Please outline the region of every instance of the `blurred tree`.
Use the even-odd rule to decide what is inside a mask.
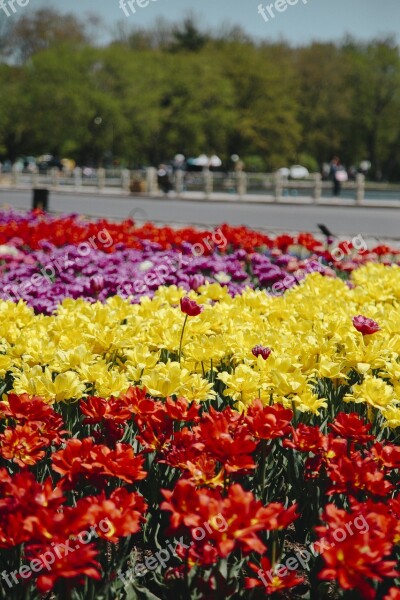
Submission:
[[[214,41],[225,43],[227,42],[234,43],[250,45],[254,45],[252,38],[238,25],[233,26],[227,23],[221,26],[215,33],[212,37]]]
[[[343,50],[343,60],[348,65],[350,76],[346,82],[347,87],[353,92],[352,111],[354,117],[351,127],[351,136],[358,141],[358,156],[359,160],[368,159],[372,164],[372,175],[378,179],[388,177],[395,166],[400,130],[400,124],[398,116],[400,112],[400,58],[399,49],[393,39],[389,38],[366,44],[359,44],[349,39]]]
[[[296,67],[297,92],[296,97],[300,110],[299,117],[302,127],[302,137],[301,150],[315,157],[319,164],[331,159],[334,154],[338,154],[345,163],[349,162],[354,154],[354,145],[348,135],[354,115],[352,111],[353,91],[347,80],[349,75],[350,64],[343,59],[343,54],[340,48],[333,44],[319,43],[314,43],[307,47],[300,48],[294,55],[294,63]]]
[[[0,17],[0,63],[4,61],[6,57],[6,53],[8,48],[9,42],[9,28],[8,23],[6,18]]]
[[[224,26],[214,33],[200,29],[197,18],[191,15],[175,26],[161,18],[149,29],[120,26],[109,45],[96,47],[92,30],[99,26],[95,18],[91,23],[48,9],[26,14],[0,30],[0,157],[14,159],[18,156],[51,153],[74,158],[80,163],[99,164],[117,158],[134,166],[170,160],[177,151],[190,156],[214,152],[226,161],[233,153],[248,158],[251,165],[270,170],[295,163],[304,163],[313,169],[338,153],[347,167],[369,158],[373,164],[373,176],[380,178],[400,178],[400,65],[399,48],[391,38],[362,44],[349,38],[340,44],[316,43],[295,49],[286,43],[255,43],[238,27]]]
[[[219,53],[224,72],[230,80],[234,88],[235,107],[237,116],[234,125],[229,133],[229,153],[248,155],[260,154],[269,169],[278,168],[294,157],[300,138],[300,128],[297,117],[298,109],[295,97],[295,74],[284,46],[270,45],[258,48],[251,44],[238,44],[234,42],[226,42],[222,47],[219,43]]]
[[[59,156],[68,155],[81,161],[98,163],[106,153],[111,150],[113,138],[118,134],[118,125],[121,120],[119,103],[117,99],[102,91],[96,84],[96,73],[101,52],[92,48],[79,48],[63,45],[35,55],[27,65],[22,69],[23,79],[19,86],[20,93],[15,96],[16,100],[8,110],[12,113],[14,137],[6,136],[5,144],[11,157],[15,153],[15,136],[21,142],[18,153],[35,154],[50,153]],[[92,127],[95,117],[101,117],[103,126],[98,129]]]
[[[0,64],[0,146],[3,150],[2,155],[13,161],[19,156],[27,151],[30,146],[31,139],[30,134],[31,120],[29,95],[26,89],[26,76],[25,72],[14,66],[4,64]]]
[[[169,49],[173,43],[174,39],[173,32],[173,27],[164,17],[158,17],[150,28],[146,28],[129,25],[126,21],[118,23],[115,29],[113,38],[115,43],[124,45],[137,51],[153,49]]]
[[[196,25],[194,16],[190,16],[184,19],[183,23],[178,25],[173,28],[173,41],[170,48],[173,51],[183,51],[196,52],[202,49],[206,45],[209,40],[209,36],[200,30]]]
[[[168,57],[168,83],[166,91],[162,99],[162,126],[159,132],[159,138],[164,156],[168,156],[168,148],[174,148],[174,152],[180,150],[187,155],[210,154],[214,152],[226,156],[228,151],[228,138],[230,130],[236,122],[234,89],[229,79],[223,72],[218,62],[213,62],[209,51],[204,51],[190,57],[182,56],[178,58],[174,56]]]
[[[62,14],[57,10],[49,8],[44,8],[28,13],[22,13],[17,20],[8,20],[9,25],[4,43],[4,53],[16,62],[23,64],[35,54],[39,52],[50,48],[57,44],[68,42],[76,45],[89,43],[93,41],[88,32],[90,27],[99,23],[97,17],[88,15],[85,21],[81,20],[72,14]]]

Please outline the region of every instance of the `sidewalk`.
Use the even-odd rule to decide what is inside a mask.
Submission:
[[[364,199],[362,204],[358,204],[352,199],[345,198],[323,197],[317,202],[311,196],[289,195],[283,195],[278,201],[274,195],[257,193],[240,196],[236,193],[214,192],[207,196],[201,191],[186,191],[178,195],[174,192],[170,192],[167,196],[160,193],[156,195],[144,193],[134,193],[128,192],[118,187],[109,187],[100,189],[95,186],[82,186],[78,188],[71,186],[46,186],[50,193],[73,195],[98,195],[99,197],[138,198],[158,200],[167,200],[165,199],[210,203],[241,203],[262,204],[307,205],[351,207],[392,208],[400,208],[400,200]],[[0,184],[0,191],[8,192],[31,192],[32,188],[26,185],[10,186]]]

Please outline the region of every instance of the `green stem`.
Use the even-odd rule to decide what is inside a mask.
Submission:
[[[182,345],[183,337],[187,321],[188,317],[188,315],[185,315],[185,317],[184,321],[180,338],[179,351],[179,356],[178,354],[179,359],[179,363],[181,363],[181,359]]]
[[[292,400],[291,404],[292,404],[293,419],[293,423],[294,427],[297,427],[296,407],[296,405],[294,401]]]
[[[261,466],[260,464],[261,470],[261,488],[260,493],[261,499],[264,503],[265,501],[265,490],[266,468],[266,440],[262,439],[264,440],[261,440]]]
[[[277,542],[274,538],[274,540],[272,544],[272,552],[271,567],[274,568],[276,563],[277,557]]]

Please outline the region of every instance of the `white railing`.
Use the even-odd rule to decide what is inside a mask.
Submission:
[[[332,181],[323,181],[320,174],[316,173],[303,180],[294,180],[283,178],[279,173],[253,173],[237,172],[225,173],[206,171],[200,172],[188,172],[178,171],[170,176],[170,181],[176,197],[193,197],[207,199],[232,198],[281,203],[293,200],[306,203],[326,203],[332,192]],[[159,196],[163,193],[158,184],[157,169],[153,167],[140,170],[117,169],[107,170],[102,168],[86,170],[77,167],[72,171],[64,172],[54,168],[45,173],[37,171],[26,173],[13,167],[11,172],[2,173],[0,168],[0,186],[12,189],[23,189],[46,188],[53,190],[77,192],[96,191],[103,193],[111,192],[125,194],[143,194],[153,197]],[[358,174],[356,180],[342,184],[343,195],[355,205],[363,205],[365,201],[365,176]],[[394,200],[400,200],[400,188],[385,193],[393,196]],[[377,190],[377,201],[382,199],[382,193]]]

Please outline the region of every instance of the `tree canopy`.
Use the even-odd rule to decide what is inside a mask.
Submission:
[[[160,19],[151,29],[128,29],[122,25],[108,44],[99,47],[90,28],[99,24],[70,15],[60,14],[54,9],[42,9],[35,13],[21,16],[8,30],[0,29],[0,159],[47,153],[73,158],[81,164],[98,164],[114,160],[130,166],[153,164],[170,159],[179,151],[191,157],[203,153],[217,153],[226,161],[231,154],[239,154],[247,166],[270,170],[299,162],[314,169],[337,153],[348,167],[370,159],[375,178],[400,179],[400,50],[392,38],[361,42],[348,38],[339,43],[315,43],[302,47],[293,47],[287,42],[255,42],[238,27],[225,27],[216,32],[202,31],[191,16],[174,26]]]

